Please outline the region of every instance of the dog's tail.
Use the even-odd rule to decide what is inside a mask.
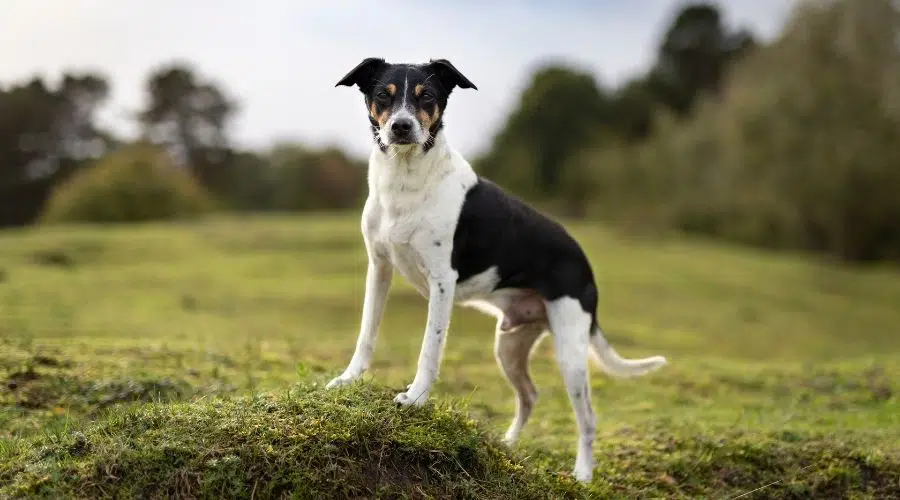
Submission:
[[[598,326],[591,331],[591,350],[594,359],[604,372],[614,377],[624,378],[640,376],[653,371],[668,363],[664,356],[655,356],[637,359],[628,359],[621,357],[609,343]]]

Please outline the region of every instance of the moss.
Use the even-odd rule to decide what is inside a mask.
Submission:
[[[358,384],[338,391],[324,391],[314,385],[298,387],[287,393],[122,407],[90,426],[38,437],[29,446],[10,451],[0,463],[0,494],[14,496],[98,498],[116,497],[265,498],[398,498],[577,498],[587,496],[693,498],[719,494],[738,495],[763,487],[764,496],[781,498],[896,497],[900,494],[900,451],[879,451],[819,435],[791,433],[761,433],[699,434],[685,427],[598,439],[598,480],[584,488],[558,469],[572,459],[566,454],[545,453],[541,459],[526,459],[523,453],[507,449],[458,407],[431,404],[421,408],[399,408],[392,403],[392,390],[370,385]]]
[[[251,397],[168,404],[152,404],[122,409],[84,430],[39,440],[19,464],[0,468],[0,479],[9,483],[2,494],[48,497],[132,497],[267,498],[289,496],[301,498],[343,497],[542,498],[574,497],[581,487],[565,476],[549,475],[525,465],[459,410],[448,407],[398,408],[392,402],[392,391],[360,385],[336,392],[300,388],[279,396],[264,394]]]

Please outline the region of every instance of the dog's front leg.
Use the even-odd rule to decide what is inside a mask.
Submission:
[[[372,251],[369,260],[365,285],[365,293],[360,330],[357,340],[355,351],[345,371],[339,376],[333,379],[326,385],[326,389],[346,384],[360,377],[370,366],[374,352],[378,329],[382,319],[389,290],[391,285],[393,268],[388,259],[378,256]]]
[[[426,402],[432,387],[438,376],[439,369],[449,327],[455,292],[456,273],[448,270],[429,277],[428,283],[429,289],[429,296],[427,320],[415,378],[406,392],[398,394],[394,401],[404,406],[414,405],[421,406]]]

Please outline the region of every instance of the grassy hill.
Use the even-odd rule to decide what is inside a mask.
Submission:
[[[178,496],[182,497],[383,496],[487,498],[667,497],[756,498],[886,497],[900,494],[900,271],[888,268],[850,269],[783,254],[772,254],[681,239],[630,239],[587,224],[571,224],[572,232],[585,244],[601,286],[600,316],[611,342],[626,356],[664,354],[671,364],[655,374],[635,380],[609,380],[594,369],[592,398],[598,414],[597,467],[593,484],[581,488],[569,476],[577,430],[548,340],[539,346],[531,365],[541,395],[518,448],[510,451],[498,442],[513,414],[513,396],[493,359],[493,320],[474,311],[457,309],[432,403],[423,409],[397,409],[391,397],[413,378],[426,313],[424,301],[398,277],[389,300],[372,370],[363,384],[336,392],[322,392],[321,385],[344,368],[353,350],[362,303],[365,258],[356,215],[346,216],[226,218],[194,223],[107,228],[72,227],[0,232],[0,497]]]

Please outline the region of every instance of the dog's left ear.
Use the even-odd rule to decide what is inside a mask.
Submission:
[[[469,88],[477,90],[476,86],[458,70],[446,59],[431,59],[428,65],[437,76],[441,83],[448,93],[452,91],[454,87],[458,86],[463,89]]]
[[[354,68],[347,73],[335,86],[350,86],[357,85],[361,90],[365,92],[366,88],[371,85],[376,73],[379,69],[383,68],[386,63],[383,58],[366,58]]]

